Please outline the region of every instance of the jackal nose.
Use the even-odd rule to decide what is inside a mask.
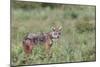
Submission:
[[[59,36],[56,37],[59,38]]]

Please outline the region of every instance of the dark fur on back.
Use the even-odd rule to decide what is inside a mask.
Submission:
[[[28,34],[27,35],[24,39],[25,40],[29,39],[30,40],[34,42],[32,43],[36,44],[34,45],[46,42],[48,35],[52,41],[52,35],[51,37],[50,33],[40,33],[32,34],[34,33],[30,33]]]

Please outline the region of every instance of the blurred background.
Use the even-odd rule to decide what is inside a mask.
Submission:
[[[11,60],[12,65],[23,65],[40,64],[57,63],[70,62],[74,62],[91,61],[95,61],[96,59],[96,46],[95,40],[96,33],[95,35],[96,28],[95,23],[96,25],[96,14],[95,10],[96,8],[95,6],[85,5],[64,4],[47,3],[33,2],[29,2],[17,1],[13,0],[11,6],[11,48],[11,54],[12,62]],[[62,34],[60,39],[59,40],[59,41],[53,43],[53,45],[51,49],[52,50],[52,54],[51,58],[46,58],[44,52],[44,50],[42,46],[38,46],[37,48],[33,49],[33,51],[32,55],[28,57],[28,61],[26,61],[22,46],[22,42],[25,35],[29,32],[47,32],[51,31],[51,27],[54,25],[61,25],[62,27]]]

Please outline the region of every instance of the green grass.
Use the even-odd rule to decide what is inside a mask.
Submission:
[[[67,6],[69,7],[63,10],[59,8],[51,9],[48,7],[36,9],[28,10],[16,9],[12,9],[12,13],[11,32],[11,54],[12,62],[11,60],[12,65],[16,65],[37,64],[56,63],[65,62],[72,62],[89,61],[95,61],[96,59],[96,55],[95,32],[95,7],[91,6]],[[53,42],[53,45],[51,49],[52,54],[51,55],[52,57],[50,58],[46,57],[45,52],[43,48],[45,47],[41,46],[37,46],[37,47],[33,49],[32,55],[26,58],[24,52],[23,53],[22,43],[23,39],[27,32],[47,32],[51,31],[51,29],[50,27],[54,24],[60,25],[64,28],[62,28],[62,33],[61,38],[57,41]]]

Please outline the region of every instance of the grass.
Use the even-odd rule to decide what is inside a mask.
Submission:
[[[11,32],[11,55],[12,53],[11,57],[12,61],[11,60],[12,65],[21,65],[38,64],[45,64],[52,63],[69,62],[73,62],[90,61],[95,61],[96,59],[96,52],[95,35],[95,7],[93,6],[68,6],[68,8],[64,9],[57,8],[51,9],[49,7],[33,9],[29,10],[16,9],[12,9],[12,13]],[[61,38],[57,41],[54,42],[52,47],[51,49],[52,53],[52,57],[50,58],[46,57],[44,51],[43,46],[37,46],[37,47],[33,49],[32,55],[28,56],[30,57],[25,57],[25,55],[22,48],[22,43],[23,39],[26,34],[26,33],[31,32],[46,32],[51,31],[51,26],[54,24],[61,25],[63,28]]]

